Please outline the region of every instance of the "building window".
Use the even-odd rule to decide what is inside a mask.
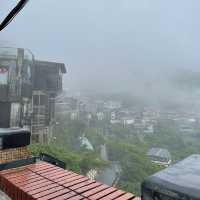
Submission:
[[[34,95],[33,98],[33,105],[39,105],[39,95]]]

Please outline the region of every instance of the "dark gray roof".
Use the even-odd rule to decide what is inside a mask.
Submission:
[[[66,73],[67,71],[64,63],[60,63],[54,62],[44,61],[36,60],[35,63],[36,66],[41,67],[56,67],[61,69],[62,73]]]
[[[145,180],[145,183],[147,187],[152,187],[152,189],[157,190],[161,190],[158,188],[165,188],[165,190],[168,190],[181,193],[191,197],[196,197],[194,198],[200,199],[200,192],[199,187],[200,189],[200,155],[193,155],[189,157],[180,162],[165,169],[149,177]]]
[[[17,133],[26,133],[30,132],[26,129],[20,128],[0,128],[0,136],[5,135],[11,135]]]
[[[168,150],[167,149],[159,148],[152,148],[148,151],[147,155],[150,156],[164,158],[170,159],[171,157],[171,156]]]

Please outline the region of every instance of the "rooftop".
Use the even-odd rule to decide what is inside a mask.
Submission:
[[[175,199],[199,199],[200,195],[199,184],[200,186],[200,155],[192,155],[187,158],[151,176],[147,178],[146,179],[143,185],[147,188],[154,188],[152,189],[156,192],[161,192],[165,194],[170,194],[171,197],[176,195]]]
[[[58,167],[45,162],[39,162],[21,167],[0,171],[1,184],[0,184],[2,191],[3,191],[10,196],[12,200],[19,199],[24,200],[28,199],[37,200],[49,200],[47,199],[56,200],[62,200],[66,199],[75,200],[95,200],[99,199],[106,200],[128,200],[137,199],[133,194],[129,193],[123,191],[89,179],[86,177],[77,174],[71,171],[67,171]]]
[[[159,148],[152,148],[148,151],[147,155],[150,156],[163,158],[170,159],[171,156],[168,150],[167,149]]]
[[[47,68],[51,67],[56,68],[60,68],[62,72],[62,73],[66,73],[66,71],[67,73],[66,68],[64,63],[60,63],[54,62],[44,61],[36,60],[35,63],[36,66],[39,67],[47,67]]]

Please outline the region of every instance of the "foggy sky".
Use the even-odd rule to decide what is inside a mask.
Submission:
[[[41,59],[62,62],[66,64],[69,73],[65,76],[65,87],[76,89],[92,89],[102,91],[127,91],[139,95],[148,94],[149,84],[151,85],[151,93],[148,95],[153,95],[158,92],[161,96],[167,93],[173,96],[177,96],[180,94],[171,92],[170,76],[179,70],[186,68],[196,71],[200,71],[200,59],[199,55],[200,49],[200,0],[169,0],[165,1],[159,0],[72,0],[31,0],[25,8],[15,20],[4,31],[0,33],[0,44],[12,46],[30,48],[35,55],[37,59]],[[15,0],[0,0],[0,16],[3,15],[1,11],[5,12]]]

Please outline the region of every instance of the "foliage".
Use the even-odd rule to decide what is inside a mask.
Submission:
[[[109,157],[113,160],[121,161],[120,162],[122,169],[121,180],[120,178],[119,187],[120,187],[125,190],[138,194],[140,193],[140,185],[144,178],[156,172],[161,169],[161,168],[157,166],[152,164],[152,163],[146,156],[145,149],[142,148],[142,146],[140,147],[118,140],[114,140],[114,141],[109,140],[107,143],[108,148],[109,152]]]
[[[65,149],[61,147],[57,147],[53,145],[46,145],[34,144],[29,146],[29,151],[30,151],[32,155],[37,156],[41,153],[46,153],[66,163],[66,165],[67,169],[72,170],[76,172],[81,172],[80,164],[83,158],[79,155],[70,151],[66,151]]]
[[[90,152],[84,152],[80,153],[69,151],[71,150],[66,151],[66,148],[58,147],[54,145],[45,145],[37,144],[33,144],[29,146],[29,150],[32,155],[37,156],[41,153],[46,153],[66,163],[66,165],[67,169],[72,170],[76,172],[82,173],[84,174],[89,170],[93,168],[101,168],[106,167],[108,163],[105,162],[101,160],[97,154]]]
[[[93,146],[94,146],[97,150],[99,146],[105,142],[103,137],[98,131],[98,129],[94,128],[89,128],[85,129],[85,133],[84,131],[86,137],[87,137]]]
[[[65,162],[68,169],[85,174],[89,170],[93,168],[103,168],[109,164],[100,159],[100,145],[106,143],[110,161],[119,161],[122,169],[121,177],[118,186],[124,190],[132,192],[138,195],[140,194],[140,186],[144,178],[160,170],[160,167],[152,163],[146,155],[146,153],[151,147],[167,148],[172,155],[173,161],[175,162],[184,158],[193,153],[200,153],[200,149],[199,136],[200,138],[199,130],[196,131],[196,134],[187,136],[180,134],[175,124],[165,121],[160,121],[157,125],[155,133],[150,135],[141,134],[139,135],[133,132],[131,128],[116,124],[107,127],[107,124],[101,125],[105,127],[99,126],[95,128],[87,127],[83,122],[76,120],[72,120],[66,115],[57,116],[58,125],[54,128],[53,139],[49,145],[31,145],[30,150],[34,155],[38,155],[41,152],[47,153]],[[89,151],[83,147],[80,148],[79,139],[84,133],[95,148],[95,151]],[[103,134],[102,128],[106,127],[106,134]]]
[[[53,140],[50,142],[53,144],[61,146],[67,150],[69,150],[66,148],[70,148],[71,150],[75,150],[78,148],[79,144],[79,138],[81,137],[85,130],[85,124],[82,122],[78,120],[71,120],[65,115],[60,115],[57,117],[57,121],[58,125],[55,126],[53,132]]]

